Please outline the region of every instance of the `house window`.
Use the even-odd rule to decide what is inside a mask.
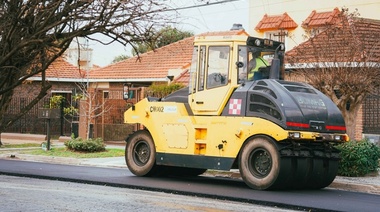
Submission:
[[[314,27],[316,28],[305,29],[306,34],[310,36],[311,38],[316,36],[322,32],[327,28],[323,27]]]
[[[310,36],[313,37],[319,34],[321,30],[318,28],[314,28],[310,30]]]
[[[109,91],[103,91],[103,98],[105,99],[109,99]]]
[[[61,107],[69,107],[72,103],[72,92],[70,91],[58,91],[52,90],[54,91],[51,91],[52,96],[61,96],[63,97],[63,101],[61,103]]]

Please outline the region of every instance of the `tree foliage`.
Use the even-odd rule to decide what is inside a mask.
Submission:
[[[51,86],[45,79],[45,71],[54,60],[61,56],[75,37],[86,37],[91,40],[102,41],[90,36],[98,33],[110,38],[111,42],[118,42],[122,44],[135,46],[140,41],[150,42],[155,39],[153,34],[155,27],[161,28],[167,19],[162,12],[166,7],[161,1],[155,0],[118,1],[114,0],[57,0],[53,1],[43,0],[26,1],[22,0],[0,0],[0,133],[35,105],[38,101],[44,97]],[[9,121],[5,122],[3,118],[7,110],[15,88],[26,82],[29,77],[37,75],[42,77],[41,86],[34,100],[23,108],[21,113],[14,117]]]
[[[380,39],[380,21],[368,19],[359,18],[357,12],[349,13],[348,10],[343,8],[341,12],[336,18],[334,24],[323,26],[324,30],[320,34],[316,35],[310,34],[306,36],[308,40],[299,46],[287,52],[287,60],[293,67],[296,74],[321,91],[333,100],[342,112],[346,123],[348,133],[351,138],[355,138],[355,128],[359,109],[367,95],[379,89],[380,75]]]
[[[130,58],[130,56],[126,55],[118,55],[120,56],[116,56],[112,61],[112,63],[116,63],[124,60]]]
[[[159,48],[178,41],[188,37],[190,37],[194,35],[192,32],[179,30],[180,29],[169,27],[171,26],[167,26],[167,27],[161,29],[157,32],[155,34],[155,39],[154,39],[149,42],[139,43],[136,44],[137,48],[132,49],[132,53],[134,56],[140,54],[150,51],[156,48]]]

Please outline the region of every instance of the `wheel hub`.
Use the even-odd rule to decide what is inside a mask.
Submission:
[[[250,168],[252,173],[257,177],[261,177],[260,178],[267,176],[270,173],[272,165],[272,162],[270,154],[265,150],[263,149],[259,149],[255,151],[254,151],[251,156]]]
[[[134,149],[134,153],[133,157],[137,165],[143,165],[147,163],[149,159],[150,153],[149,146],[145,143],[147,142],[141,141],[136,144]]]

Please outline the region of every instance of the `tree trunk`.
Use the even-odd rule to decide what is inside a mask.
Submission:
[[[346,108],[341,109],[343,117],[345,121],[347,131],[348,137],[349,135],[350,140],[359,140],[361,139],[356,137],[357,131],[356,127],[357,123],[357,115],[360,108],[360,106],[358,105],[350,105],[350,107],[348,111]]]
[[[347,133],[351,141],[352,140],[356,140],[355,136],[356,132],[356,115],[349,113],[348,112],[344,118],[346,123],[346,125]]]

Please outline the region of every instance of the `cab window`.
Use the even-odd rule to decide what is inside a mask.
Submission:
[[[228,82],[229,59],[230,55],[230,47],[228,46],[212,46],[214,47],[209,47],[208,52],[208,60],[207,81],[207,89],[223,86],[227,84]]]
[[[189,86],[190,86],[189,93],[193,93],[196,92],[196,81],[197,73],[196,75],[198,60],[198,46],[196,46],[193,48],[192,61],[190,69],[190,73]]]
[[[238,49],[238,61],[237,65],[238,71],[238,83],[242,83],[247,80],[247,76],[248,58],[248,54],[247,47],[245,46],[239,46]]]
[[[205,46],[201,46],[200,49],[200,57],[199,61],[200,65],[199,67],[198,84],[198,91],[200,91],[204,90],[205,70],[206,64],[205,66],[206,60],[206,48]]]

